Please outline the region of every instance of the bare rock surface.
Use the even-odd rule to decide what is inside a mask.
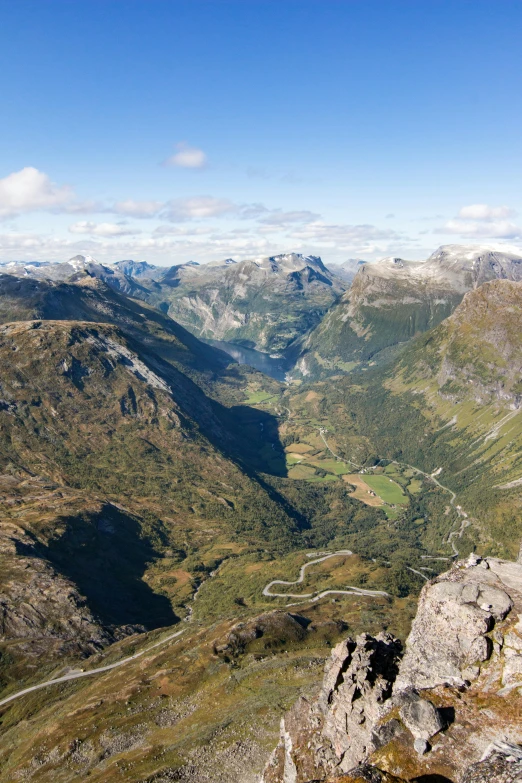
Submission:
[[[52,640],[65,649],[77,647],[87,654],[94,652],[114,641],[115,637],[103,626],[90,610],[85,599],[71,581],[61,575],[43,558],[27,556],[19,560],[13,557],[21,546],[28,552],[32,551],[33,541],[24,531],[4,523],[0,530],[0,553],[4,564],[9,564],[10,573],[4,572],[0,592],[0,641],[18,640],[26,652],[36,656]]]
[[[513,606],[510,596],[498,584],[498,577],[487,569],[482,569],[479,565],[468,569],[456,569],[421,594],[418,611],[409,637],[407,651],[401,665],[401,670],[396,686],[398,690],[408,687],[430,688],[446,684],[461,686],[475,675],[477,666],[490,657],[492,642],[486,635],[493,627],[496,620],[502,620]]]
[[[500,741],[501,742],[492,743],[480,761],[470,765],[464,772],[461,783],[513,783],[522,780],[522,747],[514,744]]]
[[[418,610],[403,654],[399,640],[384,632],[375,637],[363,634],[354,641],[349,638],[336,646],[327,665],[320,696],[312,703],[302,697],[281,721],[281,738],[265,769],[261,783],[317,783],[321,781],[358,781],[415,780],[428,776],[466,783],[498,782],[511,783],[522,779],[522,564],[471,556],[427,584],[420,594]]]

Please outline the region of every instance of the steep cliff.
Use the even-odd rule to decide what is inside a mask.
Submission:
[[[308,783],[335,780],[349,781],[360,779],[377,783],[396,779],[435,780],[466,781],[510,781],[522,778],[522,725],[519,721],[522,707],[522,564],[490,558],[485,560],[473,555],[425,586],[404,653],[398,640],[383,632],[374,638],[364,634],[336,645],[326,668],[322,688],[315,702],[301,698],[281,721],[281,739],[266,767],[261,783]]]

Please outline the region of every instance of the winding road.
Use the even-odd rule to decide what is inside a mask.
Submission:
[[[71,681],[77,679],[90,676],[115,669],[146,654],[152,650],[178,637],[183,633],[185,628],[170,635],[141,651],[112,664],[96,668],[86,671],[74,671],[61,677],[49,680],[27,688],[9,696],[0,701],[0,707],[9,703],[27,694],[44,688],[53,685]]]
[[[354,554],[349,550],[339,550],[332,553],[327,553],[320,557],[305,563],[300,570],[298,579],[294,581],[273,580],[263,588],[263,595],[269,597],[297,598],[302,599],[308,599],[312,601],[316,601],[325,596],[331,594],[342,594],[372,596],[380,596],[389,597],[388,593],[384,591],[366,589],[348,585],[346,590],[327,590],[319,593],[315,592],[307,594],[279,593],[270,591],[273,585],[283,585],[288,586],[300,584],[304,581],[305,572],[308,567],[336,556],[349,556]]]
[[[325,553],[321,556],[304,564],[300,570],[298,579],[294,581],[273,580],[263,588],[263,595],[267,597],[274,597],[307,599],[307,602],[315,602],[328,595],[338,594],[366,596],[378,596],[389,597],[388,592],[349,586],[343,590],[328,590],[306,594],[284,593],[272,592],[271,588],[276,585],[282,585],[289,586],[303,583],[306,569],[310,566],[340,555],[350,556],[354,554],[349,550],[340,550],[330,553]],[[141,651],[111,664],[86,671],[73,671],[63,676],[46,681],[19,691],[1,700],[0,707],[5,705],[29,693],[54,685],[71,681],[116,669],[146,654],[150,651],[180,636],[185,628],[170,635]],[[461,538],[465,529],[470,523],[467,515],[460,506],[455,504],[456,494],[450,489],[441,484],[434,475],[425,472],[415,466],[393,460],[379,460],[409,468],[431,480],[440,488],[450,494],[450,504],[462,520],[460,528],[449,533],[445,542],[450,545],[456,558],[459,554],[454,542],[454,538]],[[332,450],[324,436],[326,429],[320,426],[319,433],[327,449],[335,459],[360,469],[362,466],[350,460],[343,458]],[[415,569],[408,567],[410,571],[426,579],[425,575]],[[424,559],[438,559],[442,560],[451,558],[420,556]],[[190,622],[192,612],[190,610],[186,620]],[[192,598],[195,599],[203,582]],[[297,604],[287,604],[292,606]]]

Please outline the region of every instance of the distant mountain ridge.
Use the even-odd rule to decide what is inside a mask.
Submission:
[[[228,341],[270,353],[280,353],[288,350],[292,343],[316,325],[345,289],[345,283],[331,274],[318,257],[295,254],[283,254],[262,259],[234,262],[231,258],[225,261],[202,265],[187,264],[171,267],[156,286],[152,286],[146,299],[201,337]]]
[[[391,256],[374,263],[352,258],[338,266],[326,267],[318,256],[289,253],[239,262],[231,258],[200,265],[194,261],[160,268],[144,261],[125,260],[110,264],[100,263],[90,256],[77,255],[65,263],[13,262],[1,266],[0,270],[19,277],[60,281],[76,280],[85,275],[101,280],[112,289],[131,298],[143,301],[172,318],[198,337],[228,342],[267,353],[281,355],[294,364],[293,377],[311,379],[324,377],[375,362],[388,361],[397,347],[441,322],[452,313],[466,293],[490,279],[522,280],[522,250],[502,245],[447,245],[439,248],[425,261],[411,261]]]
[[[170,316],[199,337],[229,341],[262,351],[280,353],[315,326],[346,288],[346,283],[327,269],[319,257],[289,253],[253,260],[237,262],[230,258],[202,265],[192,262],[166,267],[156,267],[145,262],[123,261],[112,264],[101,264],[91,257],[79,255],[62,264],[43,263],[7,264],[1,269],[13,275],[63,281],[82,273],[102,280],[113,289],[134,298],[143,300]]]
[[[501,247],[448,245],[438,249],[424,262],[414,262],[392,257],[361,266],[350,288],[313,331],[303,339],[302,350],[297,362],[296,375],[303,377],[320,377],[371,360],[385,349],[407,341],[417,334],[435,326],[451,314],[466,292],[494,279],[522,280],[522,251]]]

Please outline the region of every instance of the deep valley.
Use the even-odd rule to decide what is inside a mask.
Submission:
[[[253,261],[160,267],[128,261],[106,266],[82,255],[62,264],[5,264],[0,272],[0,781],[47,783],[193,781],[197,783],[257,783],[278,740],[280,719],[299,698],[316,699],[325,663],[347,636],[390,634],[405,643],[420,597],[452,577],[440,576],[471,555],[490,563],[518,560],[522,539],[522,256],[485,247],[448,246],[421,263],[390,259],[356,266],[355,278],[329,270],[318,257],[289,254]],[[330,779],[332,759],[310,777],[296,756],[296,772],[277,756],[264,781],[333,780],[350,771],[346,764]],[[384,774],[401,777],[394,744],[370,761]],[[509,573],[502,570],[494,589],[510,591]],[[515,667],[509,681],[522,689]],[[450,774],[463,771],[456,760]]]

